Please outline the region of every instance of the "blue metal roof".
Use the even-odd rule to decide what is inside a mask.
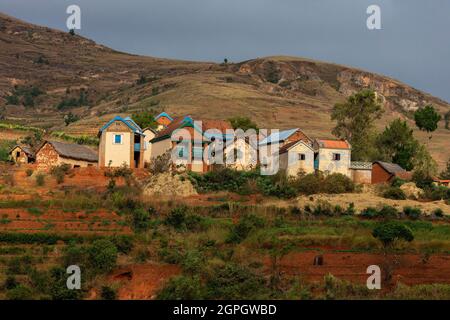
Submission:
[[[291,129],[273,133],[268,136],[259,143],[259,145],[265,145],[269,144],[278,143],[285,140],[290,136],[296,132],[300,128],[293,128],[295,129]]]
[[[161,112],[160,114],[155,117],[155,120],[159,119],[159,118],[164,116],[171,120],[172,122],[173,120],[173,119],[170,115],[165,112]]]
[[[121,116],[117,116],[112,119],[99,130],[101,132],[102,132],[106,129],[113,123],[116,121],[120,121],[122,122],[130,128],[134,133],[143,134],[141,128],[129,117],[125,118],[119,117]]]

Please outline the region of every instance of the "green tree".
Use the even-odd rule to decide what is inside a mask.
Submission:
[[[443,179],[450,179],[450,159],[447,161],[446,170],[442,171],[440,174],[440,178]]]
[[[345,103],[337,103],[334,107],[332,111],[331,119],[337,122],[332,134],[340,138],[348,140],[352,146],[352,160],[372,160],[375,156],[374,154],[376,150],[374,146],[374,124],[375,120],[379,119],[384,111],[381,101],[373,90],[365,89],[349,97]]]
[[[410,243],[414,238],[413,234],[410,228],[398,222],[394,221],[389,222],[383,222],[377,225],[374,229],[372,233],[373,237],[381,241],[385,249],[386,249],[392,246],[396,240],[404,240]]]
[[[101,239],[93,242],[93,243],[88,249],[88,260],[92,270],[101,273],[106,273],[112,270],[116,266],[116,262],[118,253],[116,246],[110,241],[106,239]]]
[[[246,131],[249,129],[253,129],[257,131],[258,131],[258,127],[256,123],[251,120],[250,118],[246,117],[242,117],[236,116],[238,117],[235,117],[228,119],[234,129],[243,129],[241,130]]]
[[[399,119],[395,119],[389,124],[381,134],[379,134],[376,140],[376,144],[380,153],[382,159],[396,163],[407,170],[412,170],[414,166],[414,162],[413,161],[419,147],[419,142],[413,137],[413,131],[406,122]]]
[[[421,144],[417,147],[415,156],[413,160],[414,170],[415,173],[420,173],[421,176],[431,179],[437,174],[438,167],[436,162],[428,151],[425,146]]]
[[[76,115],[71,112],[68,112],[70,113],[65,116],[64,117],[64,121],[67,127],[70,123],[72,123],[78,121],[80,119],[79,116]]]
[[[445,121],[445,128],[449,130],[450,130],[450,111],[448,111],[445,115],[444,117]]]
[[[155,119],[153,113],[149,111],[142,111],[144,112],[134,113],[132,116],[133,121],[134,121],[142,128],[148,128],[146,127],[153,128],[157,128],[158,124]]]
[[[438,114],[432,105],[428,105],[423,108],[418,109],[414,114],[414,117],[416,125],[420,130],[426,131],[426,132],[430,134],[430,135],[429,138],[430,139],[432,138],[432,134],[429,133],[431,133],[435,131],[438,127],[438,123],[441,119],[441,115]]]

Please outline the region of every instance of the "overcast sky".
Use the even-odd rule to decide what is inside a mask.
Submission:
[[[80,5],[82,14],[82,28],[78,33],[115,49],[138,54],[178,59],[221,62],[225,57],[234,62],[271,55],[301,56],[358,67],[392,77],[444,99],[450,102],[450,0],[226,0],[34,0],[0,0],[0,11],[33,23],[66,30],[67,6],[73,4]],[[366,26],[366,8],[373,3],[381,7],[382,30],[369,31]]]

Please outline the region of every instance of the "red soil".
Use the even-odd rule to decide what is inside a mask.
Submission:
[[[145,264],[140,264],[138,265],[133,265],[125,267],[115,271],[112,275],[109,276],[108,281],[113,283],[117,283],[121,286],[118,290],[118,298],[124,300],[128,299],[143,300],[154,299],[157,292],[166,280],[171,277],[180,273],[180,267],[173,265]]]
[[[0,224],[0,231],[16,231],[29,233],[30,232],[52,232],[77,233],[88,234],[86,233],[105,234],[111,233],[118,234],[128,234],[132,232],[129,227],[120,225],[123,218],[114,213],[110,213],[105,211],[99,211],[94,213],[68,212],[63,212],[60,210],[49,210],[39,215],[34,215],[23,209],[0,209],[0,218],[11,220],[7,223]]]
[[[369,265],[379,265],[383,274],[383,266],[385,266],[386,259],[383,255],[379,254],[336,252],[318,252],[310,251],[300,253],[291,253],[284,257],[281,262],[281,272],[293,276],[298,276],[302,277],[307,281],[315,282],[323,281],[324,276],[330,273],[338,278],[348,280],[356,283],[365,284],[369,275],[365,273]],[[389,256],[391,261],[397,261],[396,265],[392,274],[393,284],[400,282],[409,285],[440,283],[445,283],[450,284],[450,255],[432,255],[427,263],[423,263],[420,255],[414,254],[403,254],[401,255]],[[313,266],[314,257],[319,254],[323,254],[324,264],[321,266]],[[265,264],[270,267],[270,261],[267,257]]]

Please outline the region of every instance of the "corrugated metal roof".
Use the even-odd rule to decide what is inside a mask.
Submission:
[[[299,130],[299,128],[295,128],[293,129],[292,129],[276,132],[273,133],[268,136],[259,143],[259,145],[264,145],[282,142],[288,138],[298,130]]]
[[[350,169],[359,170],[371,170],[372,168],[372,164],[371,162],[367,162],[353,161],[355,162],[351,162]]]
[[[389,173],[394,174],[400,172],[405,172],[407,171],[397,164],[385,162],[379,161],[377,161],[373,164],[377,163],[385,170]]]

